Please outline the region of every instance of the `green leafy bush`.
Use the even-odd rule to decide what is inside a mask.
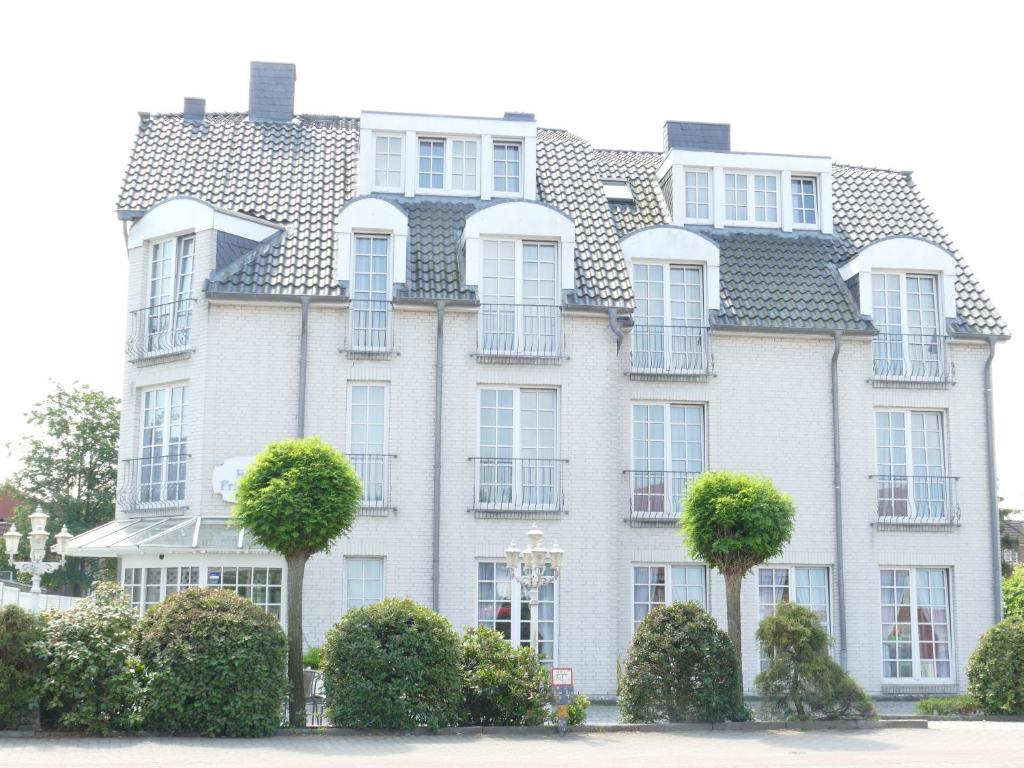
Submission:
[[[1024,618],[1024,564],[1018,564],[1010,575],[1003,579],[1002,586],[1005,618],[1015,617]]]
[[[322,663],[322,647],[311,647],[303,656],[303,664],[305,668],[318,670],[321,669]]]
[[[714,619],[698,605],[688,602],[655,607],[647,615],[634,633],[620,688],[620,715],[625,723],[702,721],[709,722],[746,719],[746,711],[735,704],[735,692],[739,670],[733,646],[726,633],[719,629]]]
[[[967,673],[970,693],[977,702],[981,712],[987,715],[1024,715],[1024,618],[1014,616],[1003,620],[989,629],[981,638],[978,646],[969,661]]]
[[[793,603],[782,603],[775,614],[764,619],[758,628],[757,638],[770,658],[769,667],[755,678],[755,684],[765,703],[765,709],[774,715],[799,719],[834,719],[856,717],[871,717],[876,714],[872,702],[856,683],[829,654],[830,637],[821,625],[817,615],[807,607]]]
[[[139,627],[139,653],[146,669],[146,689],[142,704],[146,729],[167,733],[191,732],[209,736],[267,736],[279,726],[286,687],[287,641],[277,619],[249,601],[225,589],[189,589],[172,596],[148,612]]]
[[[0,609],[0,692],[0,730],[15,728],[24,717],[37,705],[42,689],[46,658],[42,643],[42,633],[39,620],[33,614],[14,605],[9,605]]]
[[[577,726],[585,724],[587,716],[587,710],[590,705],[590,700],[583,694],[577,693],[572,698],[568,706],[567,717],[567,724],[570,726]],[[554,709],[550,712],[548,722],[553,725],[558,725],[557,709]]]
[[[971,695],[925,698],[916,702],[916,710],[918,714],[925,715],[945,716],[966,715],[973,715],[978,713],[978,705]]]
[[[103,733],[113,730],[128,730],[138,727],[140,720],[139,708],[143,684],[143,668],[135,652],[137,611],[131,606],[118,584],[100,583],[90,597],[79,601],[71,610],[43,613],[43,630],[48,659],[42,702],[44,721],[63,729]]]
[[[462,643],[462,678],[464,709],[461,723],[468,725],[539,725],[545,722],[551,697],[548,672],[531,648],[515,647],[496,631],[486,628],[468,628]]]
[[[436,729],[458,724],[462,708],[462,684],[459,637],[444,617],[408,599],[390,598],[377,604],[351,610],[328,632],[324,648],[323,667],[327,716],[334,726],[360,728],[411,729],[420,726]]]

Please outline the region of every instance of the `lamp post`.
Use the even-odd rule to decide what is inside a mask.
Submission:
[[[11,528],[3,535],[7,555],[16,571],[29,573],[32,578],[31,592],[34,596],[34,611],[39,612],[39,597],[41,593],[41,576],[55,571],[65,564],[68,543],[73,537],[68,531],[65,524],[55,537],[56,543],[50,550],[60,556],[60,561],[43,561],[46,554],[46,545],[49,535],[46,530],[46,524],[49,516],[38,507],[35,512],[28,516],[30,530],[28,535],[30,543],[30,559],[26,561],[17,561],[13,559],[17,553],[22,535],[12,523]]]
[[[538,656],[539,636],[539,617],[538,612],[540,587],[554,583],[559,577],[564,553],[557,543],[549,550],[542,545],[543,534],[534,523],[527,535],[529,544],[526,549],[521,552],[513,542],[506,550],[506,563],[508,575],[528,591],[530,610],[530,646]]]

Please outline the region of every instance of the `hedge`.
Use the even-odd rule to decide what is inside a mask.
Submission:
[[[9,605],[0,609],[0,707],[0,730],[16,728],[38,703],[43,686],[46,661],[40,622],[35,615],[15,605]]]

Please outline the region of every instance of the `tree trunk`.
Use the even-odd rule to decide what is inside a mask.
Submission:
[[[287,558],[287,615],[289,700],[289,722],[291,727],[304,728],[307,722],[303,666],[302,599],[304,572],[307,555],[294,555]]]
[[[743,708],[743,672],[741,622],[741,597],[742,574],[725,574],[726,585],[728,634],[735,650],[739,674],[735,694],[736,703],[738,708]]]

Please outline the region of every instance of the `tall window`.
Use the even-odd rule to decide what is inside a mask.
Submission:
[[[509,505],[536,508],[553,508],[559,503],[560,469],[556,454],[556,418],[554,390],[530,389],[499,389],[487,388],[480,390],[478,503],[482,505]]]
[[[704,566],[696,565],[643,565],[633,567],[633,619],[634,630],[653,607],[671,602],[683,602],[692,601],[706,608],[706,575]]]
[[[384,596],[384,560],[380,558],[369,558],[345,557],[345,609],[347,610],[381,602]]]
[[[386,444],[387,422],[387,392],[384,384],[353,384],[350,389],[349,436],[349,457],[363,484],[363,505],[373,507],[386,506],[388,499],[388,482]]]
[[[521,171],[521,144],[510,142],[495,142],[493,146],[493,188],[496,193],[519,193],[521,189],[520,175]]]
[[[234,591],[240,596],[248,599],[258,606],[280,619],[282,599],[282,568],[230,566],[211,566],[208,571],[208,585]]]
[[[518,583],[509,579],[505,563],[501,561],[482,561],[477,563],[477,625],[493,629],[515,645],[528,647],[530,643],[530,612],[529,595]],[[556,609],[557,591],[555,583],[540,588],[538,611],[538,655],[545,665],[550,666],[556,658]]]
[[[631,336],[631,366],[634,371],[657,373],[701,373],[707,370],[707,339],[705,327],[703,267],[687,265],[640,264],[633,265],[633,279],[636,298],[635,326]]]
[[[775,174],[767,174],[730,172],[725,174],[725,216],[728,223],[735,224],[774,224],[778,222],[778,193],[779,177]]]
[[[909,568],[881,569],[881,611],[882,679],[915,680],[948,679],[952,677],[951,630],[949,607],[949,574],[945,569]]]
[[[725,177],[726,219],[732,222],[746,222],[748,218],[748,180],[745,174],[726,173]]]
[[[705,444],[703,407],[698,405],[634,403],[632,407],[632,513],[639,519],[677,519],[681,513],[681,503],[690,481],[704,470]]]
[[[375,136],[375,186],[381,188],[400,189],[402,185],[403,145],[403,139],[399,136]]]
[[[906,275],[891,273],[872,273],[872,299],[873,321],[879,332],[873,344],[874,371],[875,377],[937,379],[942,375],[943,369],[939,307],[936,277],[931,275]]]
[[[390,349],[390,330],[389,237],[377,235],[357,235],[355,239],[351,315],[352,349],[360,351],[385,351]]]
[[[186,411],[187,387],[183,385],[166,388],[149,390],[144,393],[143,399],[141,456],[138,461],[139,467],[139,502],[143,504],[184,502],[188,449],[186,427]]]
[[[556,244],[548,242],[534,242],[514,240],[484,240],[483,247],[480,323],[480,348],[483,353],[552,356],[559,355],[561,346],[561,322]]]
[[[802,177],[792,177],[791,182],[792,205],[793,211],[793,225],[817,225],[817,217],[816,183],[814,178]]]
[[[778,219],[778,193],[777,186],[778,180],[776,176],[755,174],[753,178],[754,182],[754,205],[755,221],[761,223],[775,223]]]
[[[759,621],[774,615],[779,605],[792,601],[811,609],[817,616],[826,632],[830,631],[830,609],[828,575],[828,569],[821,567],[764,567],[758,569],[758,591]],[[765,670],[770,659],[762,648],[761,661],[761,670]]]
[[[943,426],[941,413],[930,411],[877,411],[875,415],[876,443],[876,463],[878,486],[878,513],[881,517],[927,521],[941,521],[946,519],[951,509],[950,489],[945,467]]]
[[[187,346],[192,312],[191,296],[195,253],[195,237],[190,235],[153,244],[151,254],[146,335],[146,352],[150,354],[171,351]]]
[[[477,187],[477,144],[476,140],[454,139],[451,143],[452,167],[452,189],[462,191],[475,191]]]
[[[685,175],[685,216],[687,220],[702,222],[711,220],[710,172],[705,170],[696,171],[686,170]]]
[[[131,568],[125,567],[122,573],[122,584],[129,601],[134,608],[141,610],[143,602],[143,573],[145,569],[139,568]]]
[[[419,139],[419,189],[443,189],[445,172],[445,139]]]

